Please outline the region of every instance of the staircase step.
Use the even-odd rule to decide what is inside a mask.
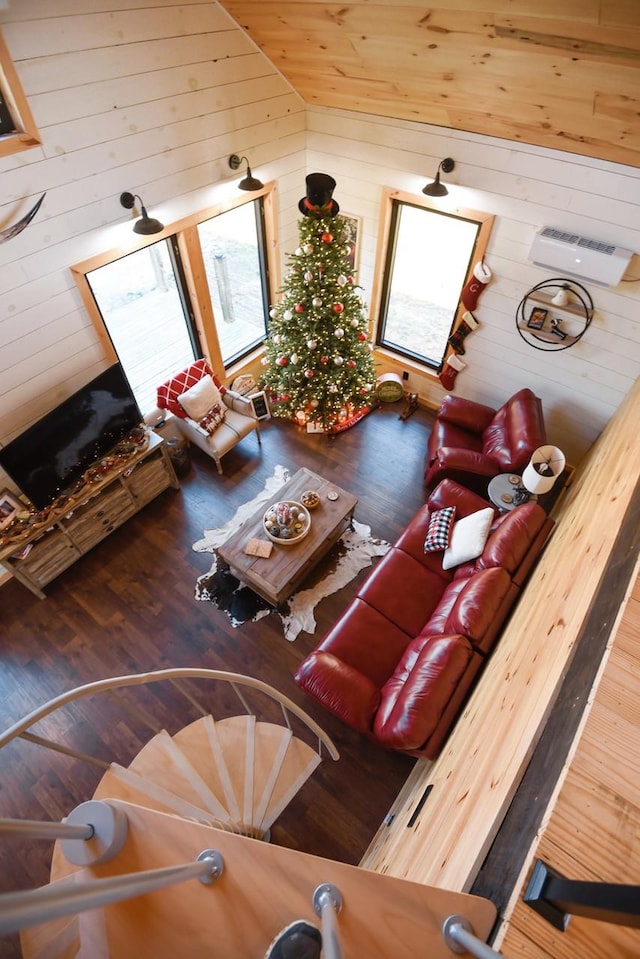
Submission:
[[[158,811],[176,814],[182,817],[211,825],[219,825],[219,821],[204,809],[189,802],[175,793],[140,775],[132,770],[114,763],[102,778],[94,794],[94,799],[118,799]]]
[[[266,831],[286,807],[322,760],[317,751],[295,737],[291,737],[281,764],[276,775],[269,776],[254,812],[256,826],[259,830]]]

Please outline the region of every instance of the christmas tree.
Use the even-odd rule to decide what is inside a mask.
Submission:
[[[273,415],[288,418],[301,425],[311,421],[327,432],[335,432],[356,421],[369,410],[375,382],[372,347],[368,341],[365,308],[351,268],[352,251],[347,224],[332,196],[335,182],[328,174],[317,173],[306,176],[307,194],[298,205],[304,217],[299,221],[299,248],[288,256],[289,266],[278,304],[271,309],[270,337],[266,342],[263,381],[270,394]]]

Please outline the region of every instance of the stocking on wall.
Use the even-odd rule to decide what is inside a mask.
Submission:
[[[439,379],[444,388],[448,391],[452,391],[454,388],[455,380],[458,373],[465,369],[467,365],[460,357],[455,354],[451,354],[444,363],[442,371],[439,374]]]
[[[452,335],[448,338],[448,343],[457,354],[464,355],[465,351],[463,344],[464,339],[480,325],[476,319],[471,313],[467,311],[462,316],[460,323]]]
[[[483,261],[479,261],[473,268],[473,273],[462,291],[461,300],[466,310],[471,311],[475,310],[480,295],[492,278],[492,272]]]

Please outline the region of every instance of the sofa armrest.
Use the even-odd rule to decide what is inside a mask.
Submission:
[[[497,461],[480,452],[460,448],[448,447],[443,447],[437,450],[428,474],[439,475],[445,474],[452,476],[468,473],[477,476],[485,476],[492,479],[501,468]]]
[[[227,388],[222,397],[223,401],[228,408],[237,412],[257,420],[250,398]]]
[[[496,412],[493,408],[458,396],[446,395],[437,413],[437,418],[447,421],[472,433],[481,434],[491,422]]]
[[[326,652],[316,650],[306,657],[297,670],[294,677],[296,683],[332,713],[352,728],[370,736],[374,717],[379,705],[381,697],[380,689],[369,679],[357,670],[331,654]]]
[[[444,478],[433,490],[426,501],[430,512],[451,506],[456,506],[456,518],[463,517],[490,506],[490,502],[471,490],[452,479]]]

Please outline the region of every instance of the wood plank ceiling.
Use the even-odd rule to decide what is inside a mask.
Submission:
[[[486,12],[487,0],[444,0],[441,6],[428,7],[424,0],[324,2],[308,0],[221,0],[221,5],[251,37],[307,103],[433,124],[577,153],[640,167],[640,0],[491,0],[491,12]]]

